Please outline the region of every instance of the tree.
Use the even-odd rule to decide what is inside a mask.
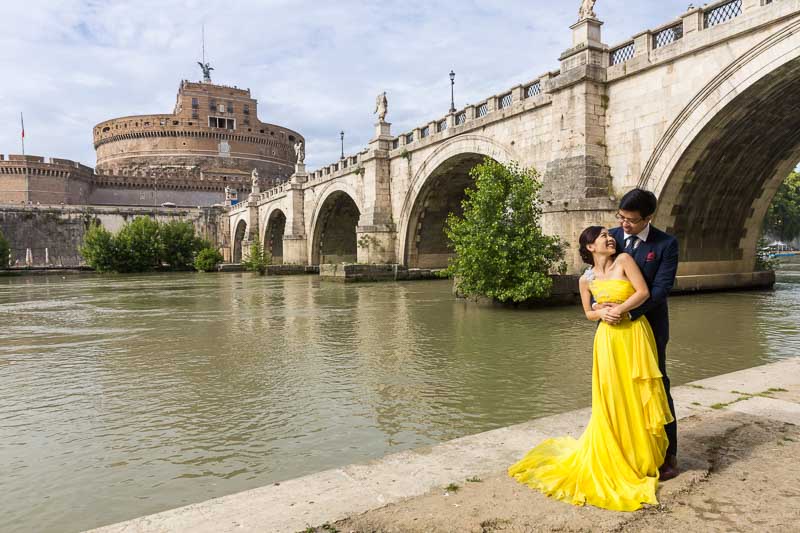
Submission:
[[[776,194],[769,209],[765,226],[765,233],[786,242],[791,241],[800,236],[800,173],[792,172],[782,184]]]
[[[260,275],[265,275],[267,271],[267,267],[271,264],[271,254],[261,246],[260,242],[256,241],[251,245],[249,257],[242,262],[242,265],[246,270],[256,272]]]
[[[8,268],[9,264],[10,245],[3,235],[0,230],[0,268]]]
[[[115,238],[109,231],[102,227],[99,222],[91,224],[86,233],[84,238],[84,242],[79,250],[81,255],[89,266],[100,272],[116,271],[117,265],[117,252]]]
[[[223,261],[223,256],[216,248],[210,247],[205,247],[198,253],[194,263],[195,269],[201,272],[210,272],[215,271],[217,266]]]
[[[136,217],[131,223],[125,225],[115,238],[116,252],[115,271],[120,272],[144,272],[152,270],[160,265],[161,244],[160,239],[160,224],[150,217]]]
[[[195,234],[194,226],[190,222],[173,220],[160,226],[160,261],[167,264],[173,270],[191,270],[197,253],[205,247],[204,241]]]
[[[520,168],[516,163],[504,165],[488,158],[470,172],[476,187],[467,189],[463,207],[463,216],[449,215],[445,230],[457,254],[445,272],[456,277],[458,290],[468,296],[485,296],[504,302],[510,300],[516,302],[549,296],[553,281],[550,274],[557,272],[562,274],[566,271],[565,246],[559,238],[544,235],[540,223],[542,212],[539,197],[541,187],[536,170]]]

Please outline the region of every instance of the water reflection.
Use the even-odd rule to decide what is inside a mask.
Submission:
[[[594,328],[575,307],[524,312],[479,308],[452,299],[449,282],[361,285],[322,284],[313,277],[260,278],[244,274],[186,275],[0,278],[0,471],[0,491],[16,495],[0,516],[1,531],[75,531],[250,488],[324,469],[584,406],[590,403],[591,341]],[[672,300],[673,329],[669,353],[671,377],[677,383],[735,370],[798,353],[800,271],[785,271],[775,292],[698,295]]]

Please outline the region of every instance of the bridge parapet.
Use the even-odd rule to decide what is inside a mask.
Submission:
[[[694,52],[733,37],[742,32],[750,31],[760,23],[769,23],[777,17],[793,12],[793,2],[782,0],[717,0],[701,7],[691,8],[676,18],[652,29],[647,29],[620,43],[607,47],[607,60],[603,62],[607,67],[607,81],[612,81],[660,64],[674,61],[677,57]],[[754,23],[752,16],[759,19]]]

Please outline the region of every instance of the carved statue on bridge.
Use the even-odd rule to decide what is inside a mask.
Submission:
[[[251,190],[254,191],[260,189],[260,177],[257,168],[252,169],[251,178]]]
[[[386,92],[383,92],[376,97],[375,113],[378,115],[379,120],[381,123],[385,122],[385,118],[388,111],[388,101],[386,96]]]
[[[304,164],[305,152],[303,142],[298,140],[294,145],[295,155],[296,153],[297,164]]]
[[[579,22],[585,19],[590,18],[597,18],[597,16],[593,9],[596,3],[596,0],[583,0],[579,9]]]

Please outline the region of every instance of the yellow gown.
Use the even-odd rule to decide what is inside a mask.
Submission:
[[[615,326],[600,322],[594,340],[592,383],[592,416],[581,438],[561,437],[546,440],[527,453],[524,458],[509,468],[509,475],[551,497],[577,505],[587,504],[615,511],[634,511],[646,504],[657,504],[656,493],[659,468],[663,462],[668,443],[664,425],[672,421],[657,361],[656,345],[651,327],[644,316],[634,321],[626,320]],[[590,282],[590,289],[597,303],[622,303],[636,291],[628,280],[595,280]]]

